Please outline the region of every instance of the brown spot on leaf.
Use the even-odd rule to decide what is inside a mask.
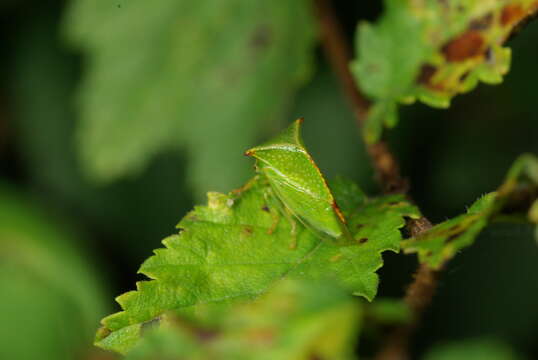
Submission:
[[[511,4],[504,7],[501,13],[500,21],[502,26],[508,26],[518,22],[525,16],[525,12],[523,8],[520,4]]]
[[[416,82],[430,89],[440,91],[444,91],[445,87],[442,83],[434,84],[433,82],[433,78],[438,69],[432,65],[426,64],[421,67],[421,68],[418,76]]]
[[[464,73],[460,76],[459,80],[460,82],[464,82],[470,74],[470,71],[468,71]]]
[[[493,51],[491,47],[490,47],[485,51],[486,61],[489,62],[493,62],[494,58]]]
[[[368,240],[368,238],[362,238],[358,240],[359,244],[363,244],[367,242]]]
[[[214,339],[219,335],[217,331],[208,329],[195,329],[195,334],[197,338],[203,342],[207,342]]]
[[[480,55],[483,53],[483,49],[485,42],[483,37],[478,30],[470,30],[452,40],[443,46],[442,51],[447,61],[452,62],[460,62]]]
[[[161,321],[161,317],[160,316],[150,320],[143,323],[142,322],[141,328],[140,330],[142,334],[144,334],[151,330],[155,329],[159,327]]]
[[[448,243],[452,242],[457,239],[460,235],[460,233],[457,233],[450,235],[445,242],[445,243],[449,244]]]
[[[538,1],[534,1],[528,8],[527,6],[526,14],[525,12],[524,17],[519,20],[517,24],[514,25],[507,38],[507,40],[509,40],[518,33],[530,22],[537,17],[538,17]]]
[[[252,235],[253,232],[253,228],[250,226],[246,226],[243,228],[243,232],[247,235]]]
[[[421,66],[421,68],[419,74],[417,78],[417,83],[427,85],[429,85],[432,78],[435,74],[437,72],[437,68],[431,65],[427,64]]]
[[[101,339],[103,339],[109,336],[112,332],[111,330],[103,326],[97,330],[97,337]]]
[[[261,211],[269,212],[270,211],[268,206],[266,205],[264,205],[261,209],[263,210]]]
[[[485,30],[489,28],[492,25],[493,21],[493,15],[494,14],[490,13],[483,16],[470,22],[469,29],[474,30]]]
[[[266,47],[271,43],[272,39],[272,35],[270,27],[266,25],[261,25],[256,28],[250,40],[249,44],[253,49],[258,50],[262,49]]]

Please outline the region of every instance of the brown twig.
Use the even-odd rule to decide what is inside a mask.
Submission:
[[[437,287],[437,279],[443,268],[434,270],[425,264],[421,264],[415,274],[413,282],[407,288],[404,301],[410,309],[413,317],[412,321],[395,329],[387,338],[382,348],[376,356],[376,360],[405,360],[409,359],[409,343],[419,324],[424,311],[431,303]],[[416,236],[430,229],[433,225],[424,216],[422,218],[409,221],[408,228],[412,237]]]
[[[414,280],[407,289],[404,300],[411,310],[413,315],[413,319],[409,324],[396,328],[386,339],[381,349],[377,354],[375,360],[409,360],[409,343],[411,338],[420,322],[423,311],[428,307],[431,302],[437,286],[437,280],[440,270],[433,270],[425,264],[421,264],[414,276]]]
[[[352,54],[339,23],[328,0],[314,0],[315,9],[319,24],[324,50],[327,57],[340,81],[354,112],[358,125],[362,127],[370,109],[371,102],[362,95],[349,68]],[[378,354],[377,359],[406,359],[408,355],[408,343],[417,326],[423,310],[431,303],[436,287],[437,272],[422,264],[414,276],[414,280],[407,289],[404,300],[413,312],[414,321],[410,324],[397,329],[388,338],[383,348]],[[389,193],[397,192],[406,193],[408,189],[407,183],[401,175],[398,163],[385,140],[372,144],[367,144],[366,148],[376,172],[377,178],[384,192]],[[431,223],[425,218],[408,222],[408,228],[413,237],[431,228]]]
[[[325,53],[333,68],[340,80],[344,91],[349,100],[357,119],[361,125],[365,121],[371,102],[361,94],[349,69],[349,64],[352,54],[351,50],[343,34],[343,30],[338,22],[330,5],[327,0],[314,0],[316,14],[318,21]]]
[[[362,127],[370,109],[370,101],[362,95],[349,68],[349,64],[352,56],[351,50],[330,4],[330,0],[313,0],[318,19],[323,45],[326,55],[341,83],[354,112],[358,124]],[[404,300],[411,309],[414,319],[409,325],[398,328],[387,338],[382,349],[377,355],[377,360],[389,360],[408,359],[409,342],[419,323],[422,313],[431,303],[437,284],[437,279],[442,269],[433,270],[426,265],[420,265],[416,273],[413,282],[408,286]],[[387,143],[381,141],[375,144],[366,145],[367,150],[376,171],[377,178],[382,188],[385,193],[398,192],[407,193],[407,183],[401,176],[399,166]],[[512,38],[519,30],[531,20],[537,17],[538,11],[538,1],[524,13],[519,12],[520,8],[512,8],[508,6],[503,10],[506,15],[512,15],[517,17],[515,27],[507,38]],[[413,237],[431,228],[431,223],[425,218],[409,221],[407,227]]]
[[[352,54],[351,50],[343,34],[342,28],[337,20],[331,7],[327,0],[314,0],[315,9],[319,24],[324,49],[326,56],[339,79],[355,115],[358,124],[361,128],[366,119],[371,105],[370,101],[362,95],[357,86],[356,81],[351,73],[349,66]],[[385,193],[407,192],[407,182],[401,177],[398,163],[385,141],[381,141],[374,144],[367,145],[366,149],[371,159],[376,172],[376,176],[380,185]]]

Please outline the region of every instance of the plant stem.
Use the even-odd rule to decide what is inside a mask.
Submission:
[[[314,0],[314,6],[318,20],[325,54],[339,79],[355,115],[359,127],[363,126],[368,114],[371,104],[361,93],[349,68],[352,54],[344,35],[341,27],[328,0]],[[436,288],[438,272],[431,270],[427,265],[420,265],[414,277],[414,281],[408,286],[404,300],[411,310],[413,314],[414,321],[410,324],[397,329],[389,337],[376,358],[380,359],[407,359],[409,341],[417,326],[423,310],[430,304]],[[366,144],[366,148],[376,172],[377,179],[384,193],[406,193],[408,189],[407,181],[401,175],[399,165],[387,142],[383,140],[373,144]],[[414,236],[430,229],[432,225],[429,220],[424,217],[420,219],[409,221],[408,226],[410,233]]]
[[[370,109],[371,103],[360,91],[356,81],[349,68],[352,52],[344,35],[341,26],[334,13],[329,0],[313,0],[325,53],[335,73],[339,77],[341,84],[354,112],[359,127],[363,126]],[[409,343],[419,323],[422,314],[431,302],[437,286],[437,279],[442,269],[434,270],[423,264],[418,267],[412,283],[408,286],[404,300],[411,310],[413,315],[413,320],[410,324],[398,328],[388,336],[381,350],[375,357],[379,360],[409,359]],[[408,185],[401,175],[398,163],[385,140],[374,144],[366,144],[366,148],[376,172],[377,179],[384,193],[407,193]],[[413,237],[433,227],[426,217],[416,220],[409,220],[407,227]],[[520,29],[537,16],[538,12],[538,2],[524,17],[520,19],[507,40],[511,39]]]
[[[324,49],[326,56],[339,79],[355,115],[359,127],[362,127],[367,117],[370,108],[371,102],[361,94],[354,78],[349,68],[349,64],[352,52],[343,34],[342,28],[336,18],[328,0],[314,0],[315,9],[319,24]],[[380,185],[384,193],[404,193],[407,189],[407,182],[401,177],[398,162],[390,150],[388,144],[383,140],[376,143],[366,145],[366,149],[371,159],[376,172],[376,176]]]

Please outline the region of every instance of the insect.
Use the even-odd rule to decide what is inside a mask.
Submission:
[[[354,241],[346,226],[346,222],[323,176],[305,147],[300,136],[300,128],[304,118],[300,118],[292,123],[288,128],[271,140],[263,144],[250,149],[244,154],[256,158],[256,171],[267,179],[272,192],[280,202],[284,215],[290,218],[295,217],[315,233],[323,237],[328,237],[340,241],[349,242]],[[292,220],[292,231],[294,231],[294,224]]]

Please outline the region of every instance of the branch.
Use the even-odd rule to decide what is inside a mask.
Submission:
[[[423,312],[431,303],[434,295],[437,288],[438,278],[443,269],[434,270],[425,264],[420,264],[415,274],[413,282],[408,286],[404,299],[412,314],[412,318],[411,322],[395,329],[387,338],[382,349],[378,353],[375,358],[377,360],[406,360],[410,358],[409,354],[410,340],[415,332],[421,320]],[[417,220],[411,220],[408,226],[411,236],[416,236],[432,228],[432,224],[424,217]]]
[[[319,24],[324,51],[336,74],[339,78],[344,91],[353,109],[358,125],[362,127],[370,109],[371,103],[361,93],[349,68],[352,54],[344,35],[341,27],[328,0],[314,0],[315,9]],[[422,313],[431,302],[436,288],[438,272],[432,270],[425,265],[421,265],[418,269],[413,282],[408,286],[404,300],[412,312],[414,321],[409,325],[396,329],[394,333],[390,335],[384,347],[378,355],[378,359],[407,359],[409,340],[417,327]],[[366,148],[376,172],[378,182],[385,193],[391,193],[395,192],[406,193],[408,189],[407,182],[402,178],[398,162],[385,141],[381,141],[374,144],[367,144]],[[424,218],[409,221],[408,229],[413,236],[417,235],[431,228],[430,220]]]
[[[367,117],[371,104],[369,100],[362,95],[357,86],[354,78],[349,68],[349,63],[352,56],[352,52],[343,34],[342,28],[336,18],[328,0],[314,0],[315,9],[319,24],[325,54],[340,81],[346,96],[351,105],[359,127],[362,127]],[[386,142],[381,141],[374,144],[366,145],[366,149],[371,159],[376,172],[376,176],[381,186],[382,190],[386,193],[405,193],[407,190],[407,183],[401,176],[398,163],[394,156],[391,152]]]
[[[382,348],[377,354],[375,360],[406,360],[410,359],[409,352],[409,343],[420,322],[423,311],[428,307],[431,302],[437,287],[437,280],[441,270],[433,270],[423,263],[419,267],[414,277],[414,281],[408,286],[404,301],[411,309],[413,316],[412,321],[407,325],[396,328],[387,338]]]
[[[361,94],[350,71],[348,66],[352,56],[352,52],[343,34],[343,30],[336,18],[332,8],[327,0],[314,0],[316,15],[318,19],[324,50],[327,57],[340,80],[344,91],[349,100],[358,122],[361,126],[366,119],[371,102]]]
[[[344,91],[352,107],[359,126],[363,126],[369,112],[371,104],[361,93],[349,68],[352,53],[338,21],[330,4],[330,0],[313,0],[319,24],[325,54],[341,82]],[[408,352],[409,342],[420,321],[421,315],[431,302],[437,286],[437,278],[443,269],[433,270],[426,265],[420,265],[415,275],[412,283],[408,286],[404,300],[411,310],[413,315],[413,321],[408,325],[399,328],[389,335],[382,349],[377,355],[377,360],[396,360],[409,358]],[[402,178],[398,164],[388,145],[384,140],[375,144],[365,145],[376,172],[377,178],[382,188],[385,193],[397,192],[406,193],[408,189],[406,181]],[[509,40],[521,30],[525,25],[538,16],[538,3],[525,14],[518,13],[516,8],[505,8],[506,14],[518,17],[515,26],[507,40]],[[413,237],[430,229],[433,225],[424,217],[418,220],[408,221],[407,228]],[[514,10],[512,15],[509,10]]]

